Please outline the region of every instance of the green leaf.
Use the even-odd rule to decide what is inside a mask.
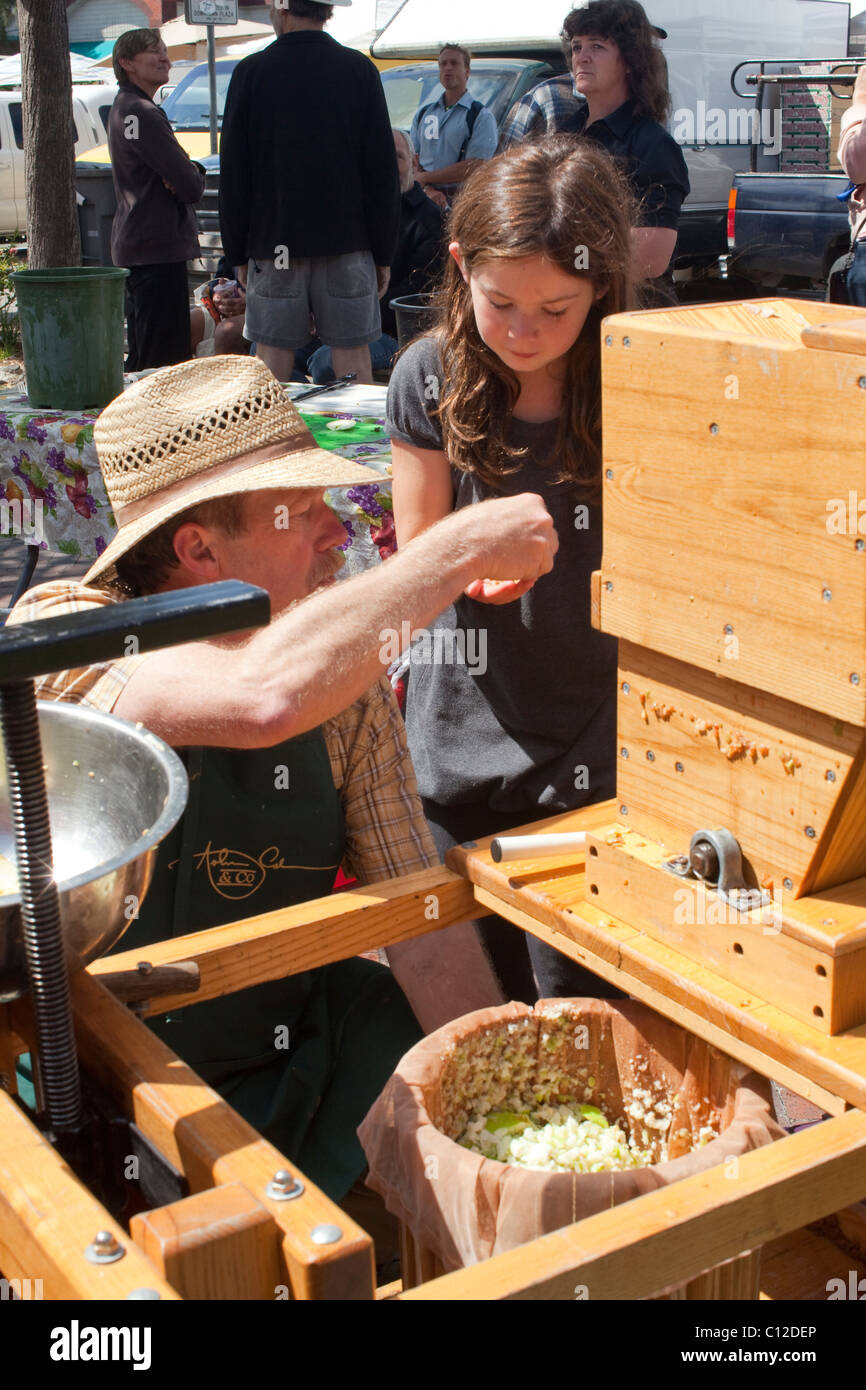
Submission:
[[[81,550],[79,542],[73,538],[68,540],[61,540],[57,542],[57,548],[61,553],[77,557],[81,555]]]
[[[519,1114],[507,1110],[498,1112],[492,1112],[488,1117],[484,1128],[492,1134],[503,1129],[512,1129],[527,1124],[528,1114]]]

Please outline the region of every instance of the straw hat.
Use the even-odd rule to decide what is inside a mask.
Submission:
[[[94,440],[107,492],[119,532],[84,578],[85,583],[111,577],[115,560],[172,517],[198,503],[238,493],[280,488],[332,488],[371,483],[370,470],[318,447],[313,436],[276,378],[259,358],[237,356],[216,356],[162,368],[132,385],[102,411],[94,426]]]

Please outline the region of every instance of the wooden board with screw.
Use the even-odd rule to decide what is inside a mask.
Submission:
[[[866,874],[866,837],[861,833],[866,806],[866,735],[861,728],[623,640],[619,645],[617,799],[623,829],[634,828],[666,845],[672,854],[687,852],[692,832],[724,825],[739,841],[750,883],[785,899],[830,888]],[[739,675],[738,662],[731,661],[725,671]]]

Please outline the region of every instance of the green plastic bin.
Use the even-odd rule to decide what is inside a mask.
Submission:
[[[102,267],[64,267],[41,270],[26,270],[13,273],[17,299],[28,396],[34,407],[67,410],[100,408],[122,392],[124,352],[124,282],[129,272],[126,268]]]

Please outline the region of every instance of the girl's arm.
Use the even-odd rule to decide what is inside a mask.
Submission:
[[[441,451],[420,448],[394,439],[392,447],[392,490],[395,529],[398,547],[403,547],[412,539],[453,511],[453,487],[450,467],[446,455]]]

